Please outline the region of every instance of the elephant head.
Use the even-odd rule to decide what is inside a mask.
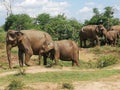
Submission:
[[[99,34],[97,35],[103,36],[107,31],[103,25],[98,25],[97,28]]]
[[[47,40],[43,43],[41,51],[40,52],[40,53],[44,53],[48,52],[53,49],[54,49],[54,43],[52,42],[48,42]]]
[[[11,48],[17,46],[18,42],[19,42],[23,39],[23,35],[24,36],[22,32],[11,30],[10,29],[7,33],[6,38],[6,47],[8,60],[9,64],[9,68],[11,68]]]

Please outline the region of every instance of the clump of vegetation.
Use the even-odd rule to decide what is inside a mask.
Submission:
[[[6,90],[23,90],[25,85],[22,81],[23,80],[17,79],[15,80],[13,80],[8,86]]]
[[[69,83],[63,83],[62,86],[63,90],[64,89],[74,90],[74,88],[73,84]]]
[[[52,67],[54,64],[52,60],[48,59],[47,62],[47,66],[45,67]]]
[[[95,53],[96,54],[100,54],[102,52],[102,48],[100,47],[94,47],[96,48],[92,48],[88,49],[91,50],[89,51]]]
[[[106,67],[110,65],[116,64],[118,61],[117,57],[116,57],[112,55],[102,55],[104,56],[100,56],[98,59],[97,64],[97,68],[101,68]]]
[[[80,67],[81,68],[96,68],[96,62],[91,60],[90,60],[87,62],[83,60],[81,60],[79,61]]]
[[[19,67],[18,72],[18,73],[14,75],[18,76],[21,75],[26,75],[26,70],[22,68],[20,68]]]

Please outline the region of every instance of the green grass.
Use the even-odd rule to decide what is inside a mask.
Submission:
[[[69,71],[53,72],[45,72],[33,74],[17,75],[10,75],[3,77],[0,78],[0,86],[8,83],[9,84],[12,80],[16,78],[16,79],[18,78],[22,80],[23,80],[23,81],[25,84],[30,83],[45,82],[69,82],[78,81],[82,81],[97,80],[102,78],[106,78],[111,76],[114,75],[120,74],[120,70],[99,70],[95,71]]]
[[[98,55],[99,54],[103,54],[106,53],[104,54],[109,53],[114,53],[112,52],[120,53],[120,48],[118,47],[105,46],[100,46],[102,47],[96,47],[87,49],[90,50],[88,51]]]

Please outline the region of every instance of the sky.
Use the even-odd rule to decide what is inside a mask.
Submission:
[[[113,17],[120,18],[120,0],[11,0],[12,2],[12,10],[13,14],[25,14],[23,13],[30,15],[31,17],[35,17],[40,14],[43,13],[47,13],[51,15],[51,16],[55,16],[59,14],[63,14],[63,12],[65,16],[69,19],[76,19],[80,22],[84,22],[85,20],[89,20],[93,15],[93,8],[98,8],[99,12],[104,12],[104,8],[108,6],[114,7],[113,8],[115,12]],[[5,6],[3,4],[5,3],[1,2],[4,0],[0,0],[0,26],[4,24],[7,16],[7,12]],[[10,0],[5,0],[8,1]]]

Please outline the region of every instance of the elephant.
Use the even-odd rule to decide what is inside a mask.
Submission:
[[[119,36],[120,34],[120,25],[116,25],[114,26],[113,26],[109,29],[111,30],[115,30],[119,32]]]
[[[104,30],[102,31],[105,38],[105,40],[106,46],[107,44],[116,46],[117,40],[119,37],[119,31],[115,30],[110,31],[112,30],[109,31],[107,30]]]
[[[100,32],[100,28],[101,29],[105,27],[102,25],[88,25],[83,27],[82,28],[82,29],[79,33],[80,43],[80,47],[82,47],[82,42],[84,42],[84,47],[86,47],[86,40],[88,40],[89,39],[92,43],[92,47],[94,45],[94,41],[96,41],[97,45],[100,45],[99,37],[102,36],[102,32]]]
[[[20,66],[23,66],[23,54],[25,54],[25,65],[29,66],[28,62],[29,62],[31,56],[34,55],[40,55],[41,53],[42,48],[44,44],[46,45],[48,46],[46,46],[49,51],[52,47],[53,49],[53,41],[51,36],[46,32],[41,31],[37,30],[24,30],[18,31],[12,30],[8,30],[6,37],[6,48],[9,65],[9,68],[11,68],[11,49],[16,46],[18,47],[18,51],[19,63]],[[46,57],[47,56],[43,55],[44,59],[44,65],[46,65]],[[44,43],[47,42],[47,44]]]
[[[78,46],[74,41],[70,40],[61,40],[57,41],[54,41],[54,48],[52,49],[48,52],[49,56],[52,60],[55,60],[55,63],[57,66],[58,62],[59,59],[65,61],[72,61],[72,65],[73,67],[76,63],[77,66],[79,66],[79,61],[78,63],[79,57],[79,47]],[[45,46],[44,48],[46,48]]]

